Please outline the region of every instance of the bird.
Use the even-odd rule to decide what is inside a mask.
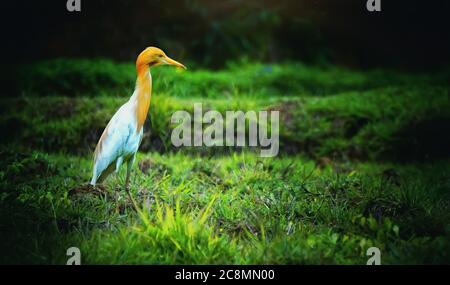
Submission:
[[[98,184],[102,183],[112,172],[118,173],[124,162],[127,166],[125,188],[129,194],[129,182],[132,166],[136,158],[136,154],[143,138],[143,131],[144,123],[147,117],[150,105],[152,90],[152,77],[150,71],[151,68],[162,65],[171,65],[180,68],[187,69],[183,64],[170,58],[160,48],[154,47],[146,47],[138,56],[136,60],[136,69],[137,77],[134,91],[130,99],[119,108],[106,126],[95,148],[92,178],[89,184],[94,187]]]

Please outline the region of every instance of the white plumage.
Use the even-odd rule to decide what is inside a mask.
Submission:
[[[112,171],[118,172],[122,163],[127,163],[127,172],[129,172],[135,159],[135,156],[141,142],[143,134],[143,127],[137,132],[137,119],[135,115],[136,111],[137,93],[136,90],[128,102],[121,106],[111,119],[102,135],[100,143],[102,143],[101,150],[95,153],[93,173],[91,184],[95,185],[97,181],[101,183]]]
[[[128,186],[131,168],[135,160],[136,155],[143,136],[143,126],[146,119],[150,104],[152,84],[152,79],[150,73],[150,67],[166,64],[184,68],[186,67],[178,62],[170,58],[159,48],[149,47],[140,53],[136,61],[137,80],[135,90],[128,102],[121,106],[108,123],[100,138],[95,150],[93,173],[90,184],[94,186],[104,181],[108,175],[114,171],[118,172],[123,163],[127,163],[127,173],[125,186],[128,191]]]

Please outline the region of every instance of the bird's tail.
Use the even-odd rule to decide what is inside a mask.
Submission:
[[[90,182],[90,185],[95,186],[98,180],[99,176],[97,173],[97,167],[98,166],[94,165],[93,170],[92,178]]]

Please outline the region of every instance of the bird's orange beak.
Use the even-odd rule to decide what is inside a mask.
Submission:
[[[165,58],[165,63],[169,65],[171,65],[185,69],[187,69],[184,65],[172,59],[167,56]]]

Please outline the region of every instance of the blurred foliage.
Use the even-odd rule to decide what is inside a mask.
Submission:
[[[217,71],[196,68],[192,68],[187,64],[189,70],[185,72],[176,72],[173,68],[161,67],[152,69],[152,74],[155,79],[153,85],[155,91],[179,97],[207,97],[211,98],[232,97],[237,94],[272,97],[278,96],[330,95],[336,93],[348,91],[363,91],[381,87],[424,86],[447,86],[450,82],[450,70],[433,73],[408,73],[382,69],[359,71],[331,65],[323,66],[311,66],[295,62],[288,62],[281,64],[269,64],[253,63],[243,59],[235,62],[229,62],[227,68]],[[110,95],[129,96],[134,87],[136,75],[134,64],[128,63],[118,63],[105,59],[55,59],[19,66],[11,71],[15,76],[14,93],[37,96],[89,96]],[[10,98],[12,94],[4,94]]]
[[[152,70],[154,92],[142,150],[171,151],[170,134],[175,125],[170,124],[171,115],[178,110],[192,111],[194,102],[203,102],[204,110],[215,109],[225,115],[226,110],[279,110],[281,114],[281,152],[302,152],[313,158],[328,157],[339,159],[423,159],[448,155],[450,108],[450,101],[448,85],[450,73],[404,73],[386,70],[356,71],[334,66],[322,67],[308,66],[300,63],[270,64],[250,63],[243,61],[232,64],[226,69],[214,72],[202,69],[179,72],[172,68],[162,67]],[[107,60],[64,60],[60,59],[33,64],[23,68],[18,78],[22,96],[12,100],[8,98],[2,99],[1,105],[5,107],[0,118],[0,126],[9,132],[0,140],[11,143],[21,141],[29,147],[49,151],[61,151],[73,153],[86,153],[93,149],[104,127],[117,108],[130,96],[134,84],[135,72],[132,64],[121,63],[117,64]],[[213,153],[223,151],[219,148],[195,148],[187,150],[204,153]]]
[[[18,67],[15,76],[17,84],[15,88],[28,93],[44,96],[48,96],[62,94],[73,96],[86,94],[97,95],[101,95],[103,91],[107,91],[112,96],[111,91],[116,91],[118,95],[121,92],[128,92],[133,86],[133,80],[135,80],[135,69],[128,64],[113,63],[112,61],[104,59],[93,60],[57,59],[56,60],[46,61]]]

